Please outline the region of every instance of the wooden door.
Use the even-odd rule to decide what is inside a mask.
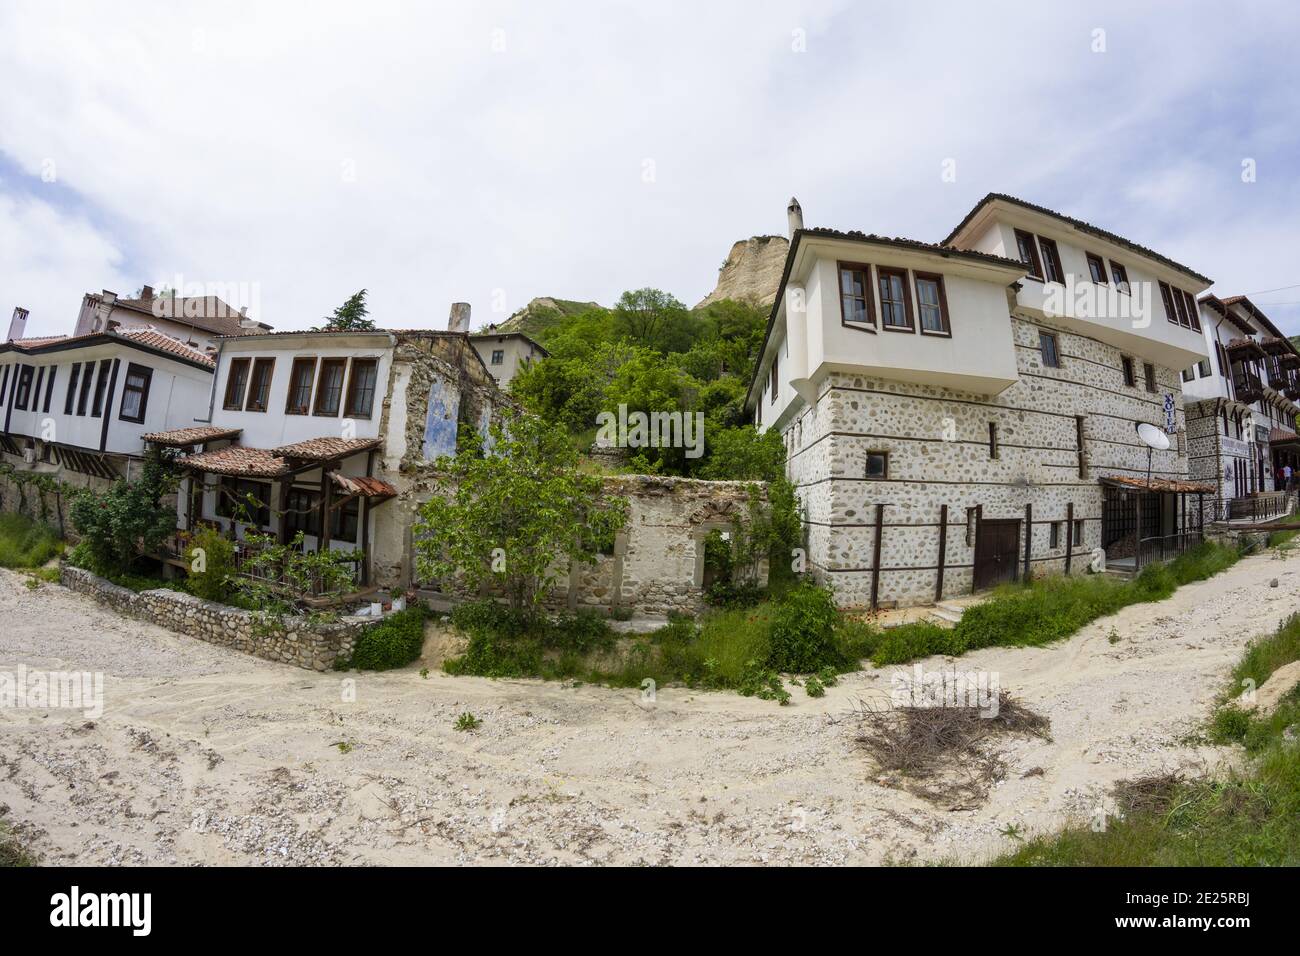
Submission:
[[[1021,521],[1017,519],[981,519],[977,525],[974,572],[974,589],[980,590],[1017,579]]]

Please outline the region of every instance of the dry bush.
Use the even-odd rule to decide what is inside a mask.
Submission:
[[[987,745],[992,739],[1011,734],[1049,739],[1050,721],[1016,701],[1004,690],[1000,692],[997,716],[985,717],[977,707],[874,707],[860,702],[857,715],[862,733],[855,740],[864,747],[885,773],[884,782],[955,810],[985,801],[990,785],[1004,778],[1007,769],[1001,756]]]
[[[1124,817],[1146,814],[1163,814],[1171,807],[1175,793],[1182,780],[1181,773],[1176,772],[1158,773],[1116,783],[1113,789],[1117,811]]]

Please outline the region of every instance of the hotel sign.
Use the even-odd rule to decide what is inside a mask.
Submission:
[[[1223,436],[1220,440],[1223,454],[1240,457],[1250,457],[1249,448],[1248,443],[1240,439]]]
[[[1172,393],[1166,393],[1164,396],[1165,430],[1168,434],[1173,434],[1177,432],[1176,413],[1175,399]]]

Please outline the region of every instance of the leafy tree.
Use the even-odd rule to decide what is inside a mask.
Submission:
[[[608,540],[625,523],[627,504],[621,497],[602,498],[602,479],[579,470],[578,454],[562,429],[527,414],[513,419],[506,428],[494,423],[491,429],[492,453],[484,457],[462,453],[440,460],[441,472],[434,486],[434,497],[420,507],[416,531],[417,563],[422,574],[431,577],[458,576],[461,584],[472,591],[490,584],[503,590],[515,612],[534,615],[557,578],[567,574],[570,561],[595,562],[597,542]]]
[[[77,547],[95,573],[123,572],[142,555],[155,552],[176,527],[176,509],[162,506],[163,497],[175,491],[178,482],[172,456],[155,447],[145,456],[140,477],[129,482],[121,478],[102,494],[85,488],[73,498],[68,512],[81,540]]]
[[[363,289],[347,299],[345,303],[335,309],[333,314],[326,318],[325,327],[314,331],[366,331],[375,329],[373,320],[368,317],[368,309],[365,302],[367,290]]]
[[[731,428],[709,429],[706,422],[705,443],[707,453],[696,477],[713,480],[754,480],[777,481],[784,477],[785,447],[780,435],[774,429],[760,434],[752,424]]]
[[[614,307],[615,326],[619,333],[636,344],[660,352],[683,351],[689,347],[695,330],[695,323],[689,310],[671,294],[652,288],[624,292]]]

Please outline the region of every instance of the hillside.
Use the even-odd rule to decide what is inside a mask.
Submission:
[[[522,333],[535,336],[555,319],[580,314],[591,309],[602,308],[597,302],[585,302],[547,297],[538,297],[531,300],[526,306],[514,313],[497,327],[501,331]]]

